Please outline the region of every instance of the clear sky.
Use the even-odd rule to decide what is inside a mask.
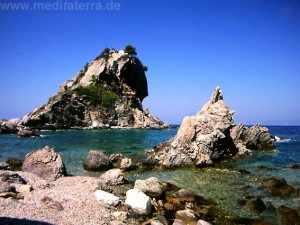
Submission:
[[[151,113],[171,124],[179,124],[184,116],[195,114],[209,99],[215,87],[220,85],[223,91],[225,101],[231,109],[235,110],[235,123],[242,122],[248,124],[257,123],[271,125],[300,125],[300,101],[299,94],[300,72],[300,1],[296,0],[174,0],[167,1],[157,0],[101,0],[76,1],[78,3],[101,3],[107,10],[92,9],[85,5],[85,10],[73,10],[69,4],[67,8],[56,9],[58,5],[73,3],[73,9],[77,6],[75,1],[20,1],[23,3],[30,2],[30,8],[21,10],[4,9],[3,3],[18,2],[18,1],[1,0],[0,9],[0,92],[0,118],[10,118],[21,117],[41,105],[46,103],[49,97],[55,94],[59,89],[60,84],[72,77],[83,67],[86,62],[90,62],[106,47],[122,49],[128,44],[136,46],[139,58],[149,69],[147,73],[149,96],[143,101],[144,108],[148,107]],[[44,10],[32,8],[35,2],[44,3]],[[114,3],[114,8],[108,7],[106,3]]]

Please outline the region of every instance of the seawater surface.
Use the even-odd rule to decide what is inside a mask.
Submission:
[[[182,169],[170,170],[148,171],[141,173],[132,172],[126,175],[129,180],[143,179],[154,176],[162,180],[170,182],[177,185],[182,188],[187,188],[192,190],[206,198],[209,198],[217,202],[220,207],[233,215],[250,218],[257,218],[264,219],[275,224],[280,224],[277,210],[273,209],[283,205],[300,211],[300,200],[299,196],[300,182],[300,169],[295,169],[287,168],[286,165],[293,164],[300,164],[300,127],[282,126],[268,126],[269,130],[271,134],[285,139],[276,143],[280,152],[254,152],[253,156],[223,163],[217,165],[213,168],[195,169]],[[161,142],[168,140],[176,134],[177,128],[166,130],[107,130],[85,131],[57,131],[39,132],[42,136],[38,138],[18,138],[17,135],[0,135],[0,161],[4,161],[9,157],[15,157],[23,159],[26,153],[42,148],[47,145],[56,149],[61,155],[65,163],[68,173],[76,175],[82,175],[99,176],[99,173],[91,173],[85,172],[82,165],[90,149],[103,151],[109,154],[116,153],[120,153],[126,156],[139,160],[143,159],[143,152]],[[297,189],[297,193],[291,197],[287,198],[274,197],[270,195],[262,185],[263,180],[270,177],[283,178]],[[260,215],[255,214],[246,207],[240,205],[239,201],[247,196],[252,196],[259,197],[265,202],[267,209]],[[250,172],[246,174],[239,171],[246,170]]]

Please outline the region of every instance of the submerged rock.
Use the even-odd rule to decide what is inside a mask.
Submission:
[[[261,198],[252,198],[248,199],[248,200],[246,204],[251,210],[258,214],[260,214],[266,209],[266,205],[264,203]]]
[[[67,175],[65,167],[62,159],[58,153],[56,153],[55,149],[48,146],[47,146],[42,149],[37,151],[26,154],[25,159],[25,160],[22,167],[22,171],[27,172],[29,172],[35,174],[40,177],[47,180],[56,180],[56,179]]]
[[[283,205],[279,207],[279,211],[280,217],[281,225],[300,225],[300,217],[297,211],[293,209],[287,207]]]
[[[267,187],[270,193],[275,196],[288,197],[295,193],[295,188],[292,186],[286,183],[285,179],[268,178],[270,179],[264,179],[263,184],[266,188]]]
[[[148,155],[147,162],[154,165],[158,164],[164,167],[174,167],[189,166],[193,165],[198,166],[207,166],[211,165],[215,162],[238,155],[244,155],[248,154],[250,149],[255,150],[265,149],[264,150],[276,149],[271,139],[267,129],[256,125],[254,127],[248,128],[241,124],[235,127],[233,119],[233,111],[228,108],[223,99],[223,95],[221,90],[218,86],[214,91],[210,100],[196,115],[184,118],[176,136],[167,141],[156,146],[151,150],[147,152]]]
[[[105,49],[94,61],[85,65],[83,69],[72,78],[61,85],[60,91],[49,99],[48,103],[40,107],[22,118],[21,125],[31,128],[38,129],[68,129],[77,128],[94,129],[121,128],[156,129],[161,129],[169,127],[156,117],[150,114],[148,110],[143,110],[142,103],[143,99],[148,96],[148,90],[147,79],[145,73],[146,68],[138,58],[122,50],[118,52],[114,50]]]
[[[295,169],[300,169],[300,164],[290,164],[285,166],[286,168]]]

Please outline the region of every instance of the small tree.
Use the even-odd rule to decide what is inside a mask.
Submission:
[[[110,50],[111,49],[106,47],[101,53],[100,56],[102,58],[109,55]]]
[[[136,48],[135,47],[131,45],[127,45],[125,48],[124,52],[128,54],[133,56],[137,55]]]
[[[88,70],[89,64],[88,62],[87,62],[84,67],[84,73]]]

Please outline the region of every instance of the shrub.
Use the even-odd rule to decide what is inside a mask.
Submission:
[[[94,59],[97,60],[101,58],[105,58],[106,62],[109,58],[110,48],[106,47],[100,54],[99,56]]]
[[[135,47],[131,45],[127,45],[124,50],[124,52],[132,56],[133,56],[137,55],[136,48]]]

